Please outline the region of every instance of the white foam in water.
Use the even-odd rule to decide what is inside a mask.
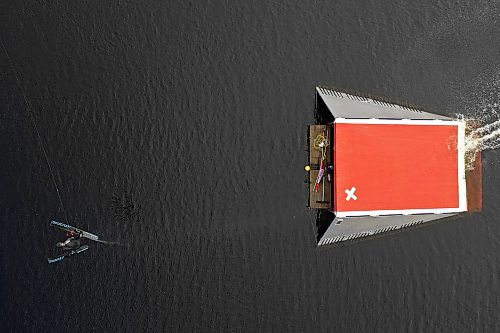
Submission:
[[[464,90],[456,96],[463,97],[459,107],[465,112],[457,115],[458,120],[465,121],[467,125],[465,141],[465,157],[467,170],[472,170],[477,152],[488,150],[500,149],[500,67],[495,69],[484,73],[473,80],[469,86],[464,86],[462,82],[457,88],[458,91]]]
[[[481,108],[481,112],[476,116],[459,116],[460,119],[466,121],[469,128],[466,129],[465,146],[466,151],[465,154],[466,166],[467,170],[472,170],[476,155],[477,152],[486,150],[490,150],[500,148],[500,130],[499,103],[488,103],[485,107]],[[493,117],[497,119],[492,119]]]

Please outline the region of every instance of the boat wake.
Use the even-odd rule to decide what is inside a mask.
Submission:
[[[98,240],[93,240],[100,243],[102,243],[112,245],[121,245],[121,243],[112,241],[108,241],[97,239]]]
[[[482,108],[483,114],[481,117],[471,117],[459,116],[460,120],[466,120],[468,128],[466,129],[465,146],[465,153],[466,169],[472,171],[477,152],[500,148],[500,115],[498,114],[500,105],[498,103],[494,103]],[[496,120],[491,120],[491,116],[496,116]]]

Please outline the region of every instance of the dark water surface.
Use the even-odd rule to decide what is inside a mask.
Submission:
[[[0,233],[0,325],[2,332],[160,332],[164,331],[205,332],[243,331],[247,332],[500,331],[500,231],[497,187],[500,183],[499,157],[496,151],[484,153],[484,213],[328,250],[316,249],[311,212],[306,209],[307,193],[304,182],[306,125],[313,122],[314,86],[328,84],[412,103],[441,114],[470,113],[499,94],[500,8],[499,1],[462,1],[390,2],[318,1],[314,2],[190,1],[42,1],[4,1],[0,6],[0,32],[33,110],[70,222],[122,245],[95,244],[89,251],[57,265],[47,265],[46,257],[59,235],[47,226],[51,219],[65,220],[37,137],[4,52],[0,53]]]

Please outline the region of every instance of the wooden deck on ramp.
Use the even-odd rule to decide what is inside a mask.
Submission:
[[[314,140],[320,135],[327,137],[329,144],[325,151],[326,162],[324,166],[332,165],[332,131],[332,127],[325,125],[309,125],[309,165],[311,169],[309,173],[309,207],[315,209],[332,209],[332,188],[333,176],[331,183],[328,179],[326,172],[317,192],[314,191],[316,179],[318,175],[320,166],[322,153],[321,150],[314,147]]]

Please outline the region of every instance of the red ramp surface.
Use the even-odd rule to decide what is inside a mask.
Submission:
[[[396,120],[391,121],[385,120],[359,120],[355,123],[347,123],[351,120],[343,119],[344,122],[334,122],[334,165],[335,173],[334,196],[334,211],[357,215],[369,214],[412,213],[437,210],[466,211],[464,170],[460,155],[459,148],[463,143],[460,137],[461,127],[459,122],[445,121],[409,121],[403,122]]]

